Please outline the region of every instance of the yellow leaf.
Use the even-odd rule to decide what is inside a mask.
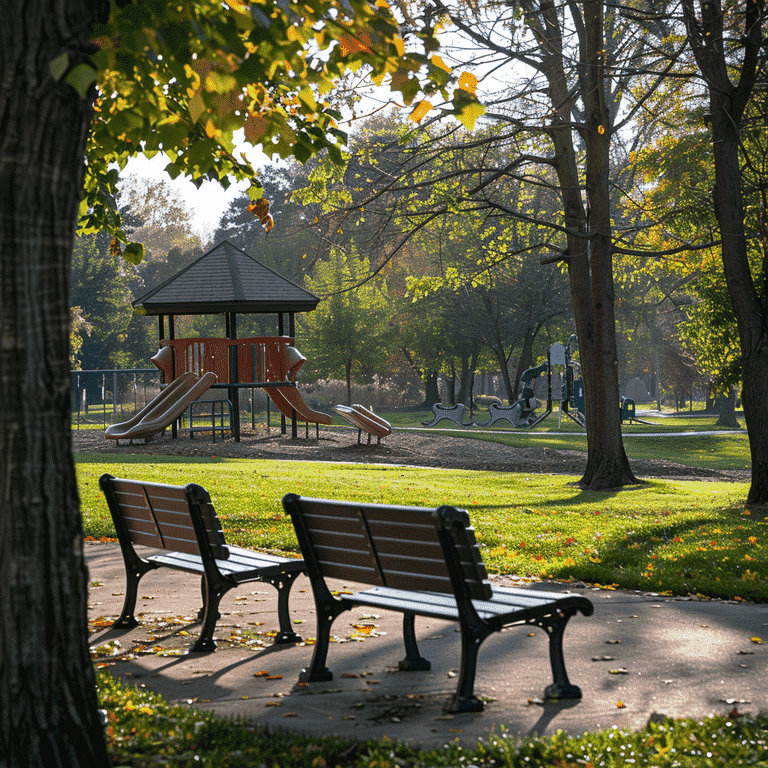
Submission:
[[[618,701],[617,704],[617,708],[621,709],[626,708],[626,706],[622,701]]]
[[[459,88],[475,96],[476,87],[478,82],[476,77],[472,74],[468,72],[463,72],[460,77],[458,83]]]
[[[603,125],[599,125],[598,127],[598,131],[601,135],[605,133],[605,129]]]
[[[751,640],[754,643],[758,644],[762,644],[762,639],[758,637],[752,637]]]
[[[432,108],[432,106],[430,102],[426,100],[422,100],[409,115],[409,120],[419,123]]]
[[[206,122],[206,134],[209,138],[213,138],[221,134],[221,131],[217,129],[210,119]]]
[[[393,44],[394,44],[399,56],[403,57],[405,53],[405,47],[403,39],[399,35],[395,34],[393,37]]]
[[[449,73],[451,72],[451,68],[447,65],[444,62],[437,54],[433,54],[430,58],[431,63]]]
[[[458,119],[460,120],[467,130],[473,130],[476,121],[485,111],[483,106],[478,102],[474,102],[463,107],[463,108],[457,115]]]

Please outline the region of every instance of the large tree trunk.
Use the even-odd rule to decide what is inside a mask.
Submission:
[[[684,0],[683,7],[693,52],[709,89],[710,111],[715,169],[714,208],[720,231],[722,256],[727,287],[739,329],[743,380],[742,401],[749,438],[752,464],[752,480],[747,501],[751,504],[768,504],[768,337],[768,296],[760,296],[751,273],[745,231],[739,148],[742,117],[752,94],[758,71],[762,45],[763,0],[748,3],[738,12],[744,14],[744,51],[738,84],[734,86],[729,76],[735,71],[732,59],[727,62],[723,38],[723,15],[720,0],[713,0],[701,6],[701,21],[697,18],[692,0]]]
[[[71,65],[83,60],[98,4],[85,0],[62,3],[8,0],[0,30],[0,271],[2,343],[0,347],[0,495],[0,762],[5,768],[28,767],[96,768],[109,765],[103,730],[98,718],[95,679],[87,642],[87,572],[83,555],[81,520],[71,444],[70,427],[68,275],[82,181],[85,142],[91,117],[91,105],[64,82],[55,83],[49,69],[51,61],[67,50]]]
[[[601,0],[584,2],[583,28],[580,42],[586,74],[581,85],[587,119],[584,135],[587,159],[587,196],[591,214],[585,212],[571,125],[573,94],[565,75],[558,12],[553,2],[542,2],[541,7],[550,20],[546,28],[546,48],[551,54],[547,75],[550,100],[554,107],[552,122],[549,129],[554,148],[555,167],[562,195],[567,237],[569,277],[579,344],[581,370],[584,381],[588,448],[587,468],[580,482],[582,487],[594,490],[620,487],[638,482],[631,471],[622,441],[619,405],[618,367],[615,333],[609,180],[610,121],[606,106],[603,64],[603,13]]]
[[[715,212],[721,233],[723,262],[727,285],[739,329],[743,379],[742,400],[745,420],[749,437],[752,468],[752,479],[747,501],[751,504],[768,504],[768,369],[768,308],[756,291],[749,265],[743,219],[743,210],[738,149],[739,136],[725,98],[713,92],[711,99],[713,118],[712,122],[716,177]]]
[[[590,260],[594,341],[594,379],[589,387],[585,377],[585,390],[587,394],[586,414],[589,451],[587,467],[580,485],[592,489],[619,487],[638,482],[632,472],[624,449],[621,430],[620,397],[618,378],[618,355],[615,332],[611,203],[609,187],[610,169],[610,118],[605,101],[603,19],[603,0],[590,0],[584,3],[585,50],[584,57],[587,63],[586,88],[584,94],[586,117],[584,136],[586,147],[586,185],[589,208]]]

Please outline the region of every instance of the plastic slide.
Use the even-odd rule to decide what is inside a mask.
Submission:
[[[291,386],[281,386],[277,387],[265,387],[264,390],[281,413],[291,419],[295,410],[298,419],[309,423],[324,424],[328,425],[333,423],[332,417],[326,413],[315,411],[309,407],[298,390]]]
[[[183,414],[189,404],[196,400],[216,382],[216,374],[209,372],[199,378],[189,371],[174,380],[140,411],[128,421],[108,427],[104,434],[107,439],[128,439],[145,438],[163,431]]]
[[[353,404],[352,406],[338,405],[334,406],[334,411],[344,418],[354,426],[368,433],[370,442],[370,435],[375,435],[378,439],[389,435],[392,431],[391,425],[385,420],[378,416],[370,410],[359,404]]]

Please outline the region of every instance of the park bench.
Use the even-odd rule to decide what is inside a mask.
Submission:
[[[300,682],[331,681],[332,673],[326,666],[332,623],[338,615],[359,605],[403,613],[403,635],[406,657],[399,664],[400,670],[429,670],[431,664],[419,654],[414,627],[415,615],[455,621],[460,624],[462,654],[457,690],[445,710],[452,713],[482,711],[484,705],[473,693],[479,646],[489,635],[511,625],[538,625],[548,634],[553,683],[544,689],[547,699],[580,698],[581,690],[568,681],[562,649],[563,632],[568,621],[577,611],[591,616],[594,606],[584,596],[490,586],[466,511],[447,506],[435,509],[356,503],[309,498],[290,493],[283,498],[284,509],[291,516],[313,590],[317,617],[316,641],[310,666],[301,672]],[[363,591],[333,595],[325,579],[341,579],[374,586]]]
[[[134,614],[140,579],[149,571],[164,567],[200,574],[203,603],[199,616],[203,623],[201,634],[191,650],[195,652],[208,652],[216,649],[213,633],[219,616],[218,608],[222,597],[232,588],[247,582],[268,582],[278,590],[278,614],[280,630],[275,639],[276,644],[300,642],[301,638],[292,631],[288,607],[289,592],[296,577],[305,571],[303,560],[278,557],[226,544],[220,522],[207,491],[198,485],[175,486],[118,478],[106,473],[100,479],[100,486],[105,495],[114,523],[124,560],[127,583],[122,613],[113,626],[117,628],[131,628],[138,624]],[[151,548],[156,552],[143,558],[137,553],[134,544]]]

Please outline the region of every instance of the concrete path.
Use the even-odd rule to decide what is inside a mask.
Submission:
[[[121,611],[125,583],[123,563],[118,544],[85,544],[91,580],[89,607],[93,646],[101,648],[99,661],[119,677],[158,692],[171,702],[184,702],[225,715],[241,715],[268,727],[362,739],[388,737],[421,746],[438,746],[457,739],[469,747],[502,725],[511,735],[550,734],[559,728],[574,734],[615,726],[633,729],[642,728],[654,712],[676,717],[704,717],[711,713],[754,712],[766,709],[767,692],[768,606],[668,598],[578,587],[596,606],[593,617],[574,616],[565,633],[565,655],[569,678],[583,689],[582,701],[557,704],[539,700],[551,678],[546,634],[537,628],[516,627],[490,637],[482,646],[475,692],[488,702],[484,713],[446,716],[441,708],[455,688],[460,656],[459,635],[454,624],[417,618],[420,651],[433,663],[431,672],[397,672],[397,663],[403,656],[400,614],[359,610],[340,616],[332,628],[339,641],[331,645],[328,662],[335,679],[328,683],[297,684],[299,671],[311,661],[312,644],[272,646],[268,633],[277,629],[276,592],[268,584],[248,584],[230,592],[223,600],[217,630],[218,650],[210,654],[186,654],[199,630],[200,585],[195,577],[165,569],[148,574],[140,583],[138,608],[140,627],[125,632],[108,627]],[[301,576],[291,592],[291,612],[296,631],[306,639],[315,635],[314,605],[308,581]],[[541,583],[528,587],[567,591],[568,585]],[[505,585],[521,584],[507,576],[498,581]]]

